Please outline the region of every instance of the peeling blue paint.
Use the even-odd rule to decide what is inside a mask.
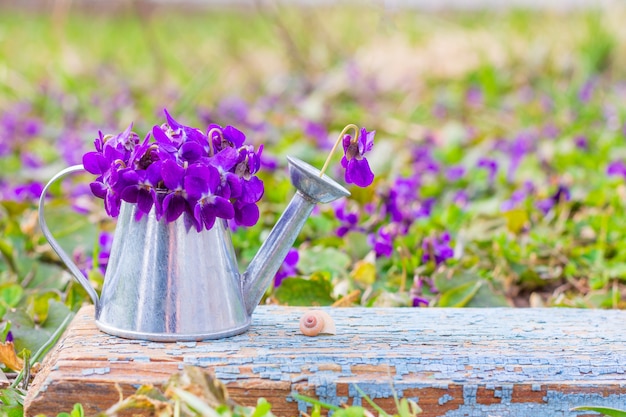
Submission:
[[[453,397],[448,394],[445,394],[437,400],[439,405],[443,405],[450,401],[454,399],[454,397]]]
[[[502,417],[573,416],[569,409],[577,405],[599,405],[626,408],[626,334],[610,323],[626,322],[626,312],[601,310],[431,309],[328,309],[336,322],[338,334],[332,337],[307,338],[299,334],[298,321],[304,309],[263,306],[256,310],[250,332],[222,340],[171,344],[124,340],[99,333],[86,337],[66,340],[57,348],[69,351],[82,346],[106,363],[149,362],[180,369],[187,364],[213,369],[217,377],[227,383],[247,380],[279,382],[281,387],[295,383],[313,391],[320,400],[334,404],[352,400],[354,404],[362,404],[362,399],[354,387],[353,381],[373,399],[392,399],[394,390],[400,398],[406,393],[417,400],[428,398],[418,390],[429,389],[429,404],[436,403],[444,417],[498,416]],[[92,362],[81,372],[86,381],[100,372],[114,374],[108,367],[94,368]],[[515,397],[518,386],[522,388],[533,399],[520,404]],[[584,387],[591,393],[564,393],[561,386]],[[606,392],[607,386],[614,390],[620,387],[622,394]],[[298,408],[303,411],[308,407],[298,401]],[[499,401],[482,401],[491,395]]]

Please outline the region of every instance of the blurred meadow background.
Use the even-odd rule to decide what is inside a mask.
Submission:
[[[45,242],[37,224],[36,204],[44,184],[61,168],[79,163],[99,133],[121,133],[130,123],[142,139],[152,125],[164,123],[164,107],[181,123],[204,130],[209,123],[236,126],[257,146],[264,143],[261,177],[266,184],[258,225],[232,231],[242,269],[249,262],[293,193],[286,171],[286,155],[294,155],[320,168],[341,129],[350,122],[377,132],[369,159],[377,179],[366,189],[351,188],[351,198],[320,207],[309,220],[263,302],[296,305],[431,307],[547,306],[622,309],[626,304],[626,123],[626,9],[618,4],[593,7],[420,10],[377,1],[295,7],[286,3],[260,2],[235,6],[137,1],[87,2],[57,1],[19,3],[0,0],[0,342],[13,337],[17,351],[37,352],[51,338],[66,316],[89,300]],[[54,233],[99,290],[102,282],[115,223],[89,191],[90,175],[73,177],[54,187],[47,200],[49,221]],[[343,184],[339,154],[328,172]]]

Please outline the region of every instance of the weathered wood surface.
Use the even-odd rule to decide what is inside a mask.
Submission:
[[[160,384],[188,363],[210,369],[226,384],[232,397],[241,403],[251,405],[261,396],[269,399],[277,416],[295,416],[307,406],[289,397],[295,391],[332,403],[362,404],[362,400],[355,389],[355,383],[386,410],[395,411],[393,392],[416,401],[424,409],[423,417],[497,416],[535,417],[592,415],[568,411],[579,404],[626,408],[626,311],[559,309],[368,309],[361,308],[325,309],[336,321],[338,335],[309,338],[299,334],[298,321],[305,308],[259,306],[255,312],[251,329],[242,335],[216,341],[185,343],[157,343],[122,339],[99,332],[94,325],[92,307],[85,307],[78,314],[36,378],[26,400],[26,417],[44,413],[51,415],[70,410],[75,402],[82,402],[89,414],[104,410],[118,400],[117,383],[127,395],[133,393],[140,384]]]

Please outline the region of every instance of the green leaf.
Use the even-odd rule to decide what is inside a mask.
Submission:
[[[76,403],[78,404],[75,404],[71,413],[71,417],[84,417],[84,410],[81,404],[80,403]]]
[[[606,416],[613,417],[626,417],[626,411],[621,410],[613,408],[605,407],[583,406],[579,406],[581,407],[576,407],[571,409],[571,411],[592,411],[600,413]]]
[[[0,254],[4,259],[7,263],[11,271],[17,272],[17,267],[15,262],[14,251],[13,247],[9,241],[0,238]]]
[[[331,295],[332,287],[330,281],[320,274],[315,274],[308,279],[300,278],[288,278],[284,279],[279,287],[275,290],[274,295],[277,300],[282,304],[294,306],[324,306],[332,304],[335,301]]]
[[[25,311],[18,309],[7,313],[5,319],[11,322],[11,330],[15,340],[16,351],[26,348],[34,352],[47,342],[50,337],[66,318],[70,311],[64,304],[54,300],[50,300],[48,315],[45,321],[41,326],[37,326],[29,315]]]
[[[364,417],[365,415],[365,410],[363,407],[359,406],[350,406],[350,407],[343,409],[338,410],[332,414],[335,416],[338,417]]]
[[[264,399],[264,398],[260,398],[257,400],[257,404],[253,413],[250,417],[263,417],[269,414],[271,410],[271,404]]]
[[[503,215],[507,221],[507,227],[511,232],[515,233],[519,233],[528,224],[529,218],[526,210],[519,209],[515,209],[503,213]]]
[[[10,307],[15,307],[20,301],[24,293],[23,289],[20,285],[14,284],[6,284],[0,286],[0,301]]]
[[[298,264],[298,269],[304,274],[310,275],[317,272],[324,271],[329,272],[333,276],[341,275],[346,273],[351,261],[350,257],[346,254],[338,249],[332,248],[314,247],[300,252],[300,258]]]
[[[0,411],[0,417],[23,417],[23,406],[19,405],[14,405],[16,406],[11,406],[5,407],[4,405]]]
[[[442,294],[437,304],[440,307],[463,307],[467,305],[477,293],[483,284],[485,282],[481,280],[476,282],[471,282],[461,285]]]

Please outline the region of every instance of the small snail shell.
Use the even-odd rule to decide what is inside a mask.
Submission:
[[[336,334],[336,328],[332,317],[326,312],[319,310],[307,311],[300,319],[300,329],[302,333],[307,336],[316,336],[320,334]]]

